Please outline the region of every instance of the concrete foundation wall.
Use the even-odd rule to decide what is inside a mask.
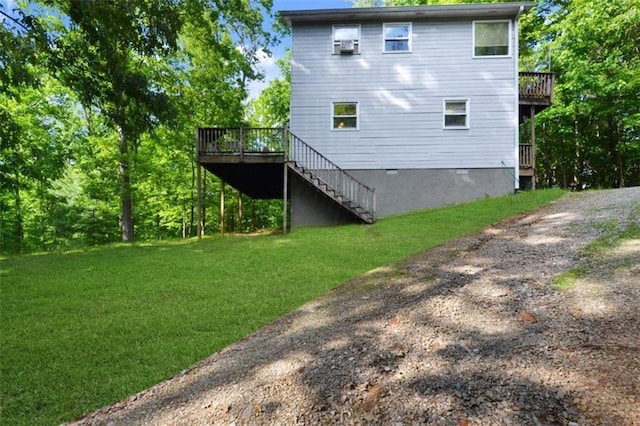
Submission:
[[[411,169],[389,170],[347,170],[350,174],[363,183],[376,189],[376,216],[381,217],[423,208],[446,205],[473,200],[487,196],[498,196],[514,193],[514,169],[493,168],[491,169]],[[302,226],[333,225],[354,222],[354,218],[304,182],[292,179],[291,188],[291,227]]]
[[[294,173],[290,173],[289,186],[289,194],[291,201],[290,207],[291,227],[332,225],[336,225],[361,222],[357,218],[341,207]]]
[[[472,200],[488,196],[497,196],[514,193],[514,186],[513,169],[495,168],[497,169],[420,169],[380,170],[347,170],[352,176],[369,186],[376,189],[377,216],[382,217],[394,214],[422,208],[446,205]]]

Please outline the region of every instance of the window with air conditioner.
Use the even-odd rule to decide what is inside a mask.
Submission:
[[[360,32],[361,30],[360,25],[333,25],[333,54],[341,55],[358,54],[360,53]]]

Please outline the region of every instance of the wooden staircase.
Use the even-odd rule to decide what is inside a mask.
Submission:
[[[287,169],[326,197],[361,221],[370,224],[375,221],[375,191],[353,177],[285,128],[197,128],[196,147],[198,163],[211,172],[242,192],[255,198],[278,198],[286,188],[282,165],[286,165]]]
[[[343,208],[364,222],[370,224],[375,221],[375,190],[360,182],[289,131],[288,152],[288,167],[317,190]]]

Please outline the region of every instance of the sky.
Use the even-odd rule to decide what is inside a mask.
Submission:
[[[272,57],[267,57],[266,55],[261,57],[260,70],[265,76],[264,81],[256,81],[249,84],[249,90],[250,98],[254,98],[258,96],[262,90],[266,87],[271,79],[278,77],[279,71],[276,64],[276,60],[283,57],[286,48],[290,47],[291,39],[288,37],[283,39],[279,45],[272,48]],[[349,0],[273,0],[273,11],[294,10],[331,9],[350,8],[353,3]]]

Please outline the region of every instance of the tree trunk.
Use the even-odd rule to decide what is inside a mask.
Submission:
[[[186,208],[186,204],[183,198],[182,205],[182,238],[185,239],[187,235],[187,225]]]
[[[202,235],[205,235],[207,231],[207,173],[202,173],[202,208],[200,212],[201,215],[200,220],[200,226],[202,226]]]
[[[195,227],[197,238],[202,238],[202,183],[200,166],[192,158],[191,163],[191,178],[192,176],[191,185],[191,218],[190,229],[194,230],[194,192],[197,192],[197,200],[195,200],[196,210],[196,219],[197,223]]]
[[[120,156],[118,173],[120,178],[121,212],[120,224],[122,233],[122,242],[134,242],[134,236],[133,212],[132,199],[132,193],[129,163],[128,142],[125,133],[121,126],[117,126],[119,141],[119,150]]]
[[[207,210],[206,205],[207,183],[207,173],[203,173],[202,178],[202,204],[201,217],[202,235],[205,235],[207,231]]]
[[[579,182],[581,174],[580,171],[581,167],[580,165],[581,161],[580,146],[579,141],[580,135],[577,112],[576,114],[576,118],[574,121],[574,129],[575,157],[575,161],[573,169],[573,177],[572,184],[573,188],[571,189],[577,190],[579,186]]]
[[[255,232],[256,230],[255,211],[255,206],[256,200],[254,199],[252,199],[251,210],[251,232]]]
[[[21,206],[20,191],[20,176],[18,168],[16,166],[15,181],[14,208],[15,209],[14,224],[14,234],[13,239],[14,249],[18,250],[21,248],[23,239],[24,238],[23,221]]]
[[[611,183],[613,188],[620,188],[624,187],[624,170],[622,162],[622,156],[619,150],[618,131],[619,128],[614,117],[610,116],[608,122],[608,136],[609,150],[611,158],[611,161],[614,167],[613,180]]]

